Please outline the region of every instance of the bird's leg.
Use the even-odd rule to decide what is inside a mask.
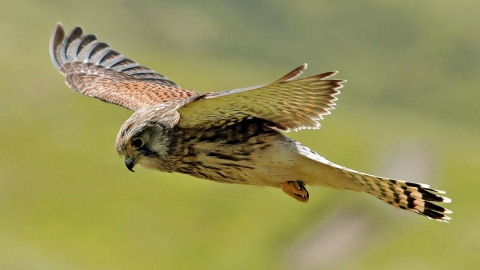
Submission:
[[[307,203],[309,199],[309,194],[304,185],[303,182],[299,181],[287,181],[289,182],[284,182],[280,184],[280,186],[284,192],[298,201]]]

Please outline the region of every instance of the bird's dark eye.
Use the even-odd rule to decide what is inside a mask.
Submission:
[[[144,143],[142,139],[138,138],[137,138],[135,139],[131,142],[131,145],[136,148],[138,148],[142,146],[143,146]]]

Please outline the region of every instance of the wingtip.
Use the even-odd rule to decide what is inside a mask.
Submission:
[[[58,22],[53,30],[52,35],[50,41],[50,53],[52,61],[55,67],[59,70],[61,70],[61,66],[67,61],[66,56],[66,52],[69,46],[74,39],[80,38],[83,34],[83,27],[79,26],[74,27],[66,36],[62,23]]]
[[[60,64],[57,58],[56,52],[58,47],[62,42],[65,37],[65,33],[62,25],[59,21],[53,30],[50,41],[50,55],[53,63],[57,69],[60,69]]]
[[[323,80],[333,76],[337,74],[339,72],[337,71],[329,71],[331,72],[327,72],[319,74],[309,77],[307,77],[313,79],[318,80]],[[341,83],[346,82],[346,80],[333,80],[336,82]]]
[[[68,42],[77,38],[81,37],[83,34],[83,27],[81,26],[76,26],[71,30],[67,36],[67,40],[64,41],[67,42]]]
[[[65,34],[62,23],[58,22],[55,26],[52,33],[51,40],[51,45],[52,43],[52,42],[59,41],[59,40],[62,41],[65,35]]]
[[[336,75],[338,72],[339,71],[336,70],[326,73],[329,74],[326,78],[329,77]]]
[[[303,72],[307,67],[308,66],[307,63],[304,63],[290,72],[283,76],[279,79],[273,82],[274,83],[285,82],[290,81],[294,79],[303,73]]]

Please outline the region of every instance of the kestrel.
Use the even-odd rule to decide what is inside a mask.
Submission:
[[[320,127],[319,121],[334,108],[336,97],[344,80],[328,79],[337,72],[328,72],[305,78],[295,79],[307,68],[305,63],[272,83],[253,87],[212,93],[199,93],[184,89],[164,76],[125,57],[92,35],[83,35],[82,27],[75,27],[66,37],[62,24],[57,24],[53,32],[50,43],[50,54],[55,67],[65,76],[67,85],[76,92],[133,110],[133,114],[121,127],[116,140],[116,149],[123,158],[127,168],[132,171],[137,164],[144,167],[170,173],[176,172],[223,183],[231,183],[280,188],[287,194],[301,202],[308,202],[309,194],[305,187],[309,185],[370,193],[377,198],[398,208],[405,209],[435,220],[447,222],[451,218],[446,215],[452,212],[436,204],[440,202],[449,203],[451,199],[438,195],[446,192],[429,188],[428,185],[385,178],[355,171],[333,163],[296,141],[286,136],[282,132],[305,129],[315,129]]]

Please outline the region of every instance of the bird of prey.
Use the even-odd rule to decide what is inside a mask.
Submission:
[[[304,78],[296,79],[306,68],[304,64],[278,79],[265,85],[213,93],[199,93],[184,89],[164,76],[125,57],[105,43],[98,40],[95,35],[84,35],[82,27],[76,27],[66,35],[60,23],[54,28],[50,43],[50,54],[54,65],[66,78],[66,84],[76,92],[133,110],[133,114],[121,127],[116,140],[116,149],[123,158],[127,168],[132,171],[135,165],[170,173],[177,172],[222,183],[230,183],[281,188],[285,193],[301,202],[308,202],[309,196],[306,186],[321,186],[342,190],[349,190],[368,193],[379,199],[396,207],[408,210],[435,220],[447,222],[451,218],[446,215],[453,212],[435,203],[441,202],[448,203],[450,199],[439,195],[444,191],[431,189],[428,185],[391,179],[363,173],[334,164],[302,144],[281,133],[295,130],[320,128],[319,121],[334,108],[336,97],[345,80],[329,79],[337,72],[328,72]]]

